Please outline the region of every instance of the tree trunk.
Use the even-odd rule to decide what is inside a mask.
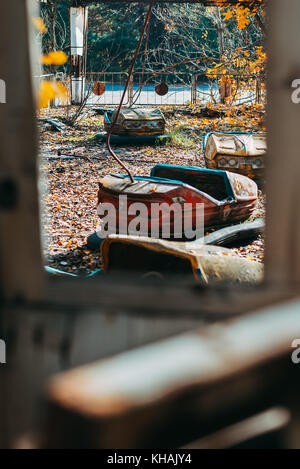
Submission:
[[[220,60],[222,59],[224,52],[224,28],[222,19],[219,6],[216,9],[217,24],[217,28],[219,47],[219,56]]]
[[[48,0],[49,10],[50,31],[50,45],[51,51],[56,51],[57,42],[56,39],[56,24],[58,13],[58,9],[60,1],[61,0],[55,1]],[[51,65],[51,73],[55,74],[55,66]]]

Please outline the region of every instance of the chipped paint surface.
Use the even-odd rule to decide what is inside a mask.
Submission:
[[[129,212],[131,205],[136,202],[143,203],[147,211],[146,221],[147,231],[140,234],[148,237],[157,225],[160,232],[166,222],[170,224],[170,240],[175,232],[175,222],[170,217],[170,207],[174,207],[175,200],[184,212],[184,218],[190,220],[192,226],[199,226],[199,207],[203,207],[203,227],[204,231],[211,227],[229,224],[248,219],[255,207],[258,196],[257,186],[255,182],[246,177],[228,172],[207,170],[195,167],[191,167],[168,165],[159,165],[152,169],[150,177],[136,177],[132,184],[125,176],[109,175],[99,181],[98,204],[110,204],[115,208],[117,225],[114,234],[118,233],[119,225],[126,226],[137,216]],[[154,217],[152,211],[153,204],[161,205],[161,211],[169,217]],[[123,195],[127,196],[126,205],[121,207],[119,198]],[[144,214],[139,215],[144,219]]]
[[[260,178],[264,175],[265,161],[265,157],[267,150],[266,134],[240,133],[224,133],[213,132],[205,135],[204,146],[204,155],[207,168],[232,171],[253,178]]]
[[[114,125],[112,131],[112,135],[126,135],[130,136],[153,135],[160,135],[164,134],[166,122],[163,113],[158,109],[147,109],[124,108],[121,111],[117,121]],[[104,127],[107,132],[110,128],[111,124],[114,120],[115,112],[107,112],[104,117]]]
[[[198,241],[186,242],[170,241],[139,236],[111,235],[101,243],[101,254],[104,271],[110,273],[114,271],[136,271],[141,277],[154,271],[162,276],[169,275],[187,275],[186,269],[182,274],[183,263],[171,263],[168,271],[166,255],[171,262],[173,258],[189,262],[190,272],[198,282],[213,283],[221,282],[254,284],[263,281],[263,267],[260,263],[238,257],[232,250],[216,246],[207,246]],[[153,256],[151,266],[149,268],[149,256]],[[113,248],[114,255],[110,256]],[[116,248],[118,253],[116,256]]]

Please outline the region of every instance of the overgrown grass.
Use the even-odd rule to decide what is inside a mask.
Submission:
[[[170,131],[171,140],[170,145],[175,146],[182,149],[192,149],[196,147],[196,143],[195,139],[188,134],[190,130],[189,126],[187,125],[183,125],[175,129]]]

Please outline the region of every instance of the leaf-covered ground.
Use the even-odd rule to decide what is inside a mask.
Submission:
[[[87,274],[99,268],[101,261],[98,253],[89,251],[86,246],[87,236],[95,231],[97,226],[96,203],[99,178],[111,172],[120,173],[124,171],[112,160],[104,144],[100,144],[93,138],[96,133],[103,130],[103,116],[88,108],[73,127],[68,126],[63,132],[53,131],[48,124],[40,123],[40,189],[43,206],[42,213],[42,228],[44,235],[44,246],[45,264],[64,271],[77,274]],[[205,166],[202,151],[202,138],[205,133],[215,127],[232,130],[236,122],[227,122],[225,118],[208,119],[185,114],[174,111],[167,115],[168,129],[172,136],[172,142],[169,146],[134,147],[118,148],[116,151],[129,166],[135,175],[149,175],[152,167],[159,163]],[[241,256],[262,262],[264,243],[261,237],[248,245],[233,249]],[[42,110],[39,117],[56,117],[66,120],[67,111],[63,109]],[[264,195],[261,190],[254,217],[264,216]],[[249,120],[242,122],[243,128],[247,127]],[[256,123],[254,119],[251,123],[251,129],[255,128]],[[72,109],[67,113],[72,115],[76,110]]]

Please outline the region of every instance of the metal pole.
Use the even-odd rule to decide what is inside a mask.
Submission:
[[[117,121],[119,117],[120,113],[129,85],[137,58],[142,42],[153,8],[154,0],[152,0],[150,4],[139,40],[133,59],[131,65],[125,87],[114,119],[109,130],[107,134],[106,142],[107,146],[109,152],[113,157],[121,166],[127,173],[132,183],[135,181],[130,171],[126,166],[119,158],[112,149],[110,144],[110,140],[113,128]]]

